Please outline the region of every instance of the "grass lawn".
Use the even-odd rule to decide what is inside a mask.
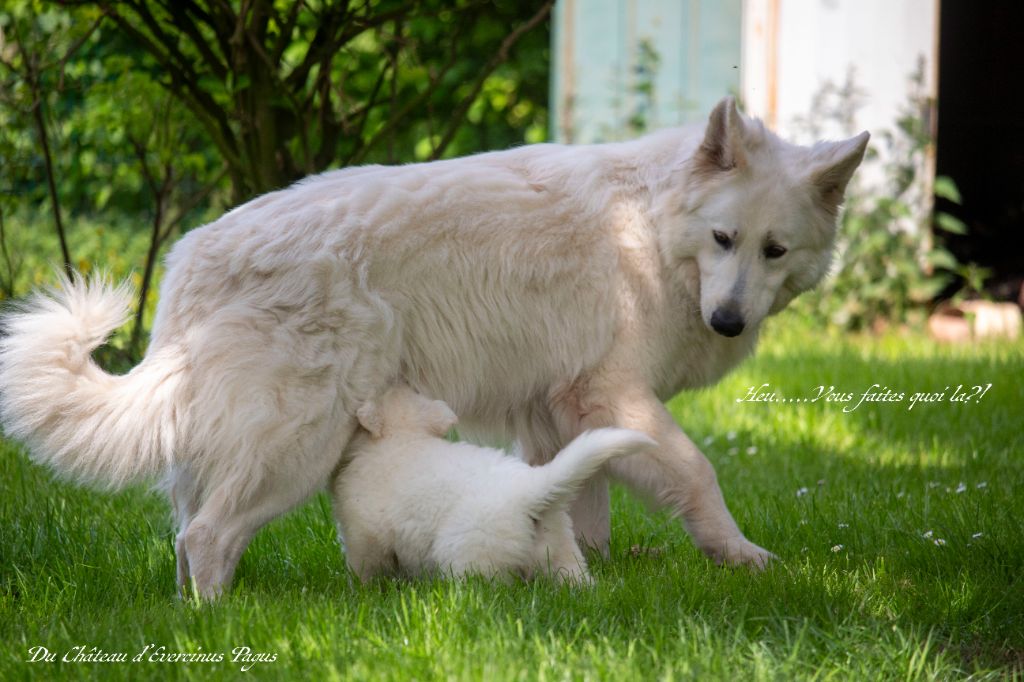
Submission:
[[[931,678],[1024,676],[1024,543],[1021,514],[1024,505],[1024,343],[949,349],[914,336],[851,340],[804,327],[792,318],[773,321],[760,352],[713,390],[679,396],[670,408],[715,463],[729,505],[749,537],[776,552],[783,560],[763,575],[716,567],[695,551],[678,523],[645,509],[619,489],[614,496],[612,558],[592,563],[598,586],[588,590],[533,584],[383,582],[367,587],[350,586],[334,535],[328,500],[322,496],[260,533],[242,559],[232,594],[212,606],[181,602],[175,597],[172,531],[164,501],[140,488],[112,496],[59,483],[10,443],[0,446],[0,678],[236,678],[250,664],[249,676],[277,679],[441,679]],[[60,658],[76,647],[134,656],[147,646],[162,653],[221,654],[221,662],[61,663]],[[781,398],[814,398],[819,385],[856,396],[849,402],[736,402],[764,382]],[[867,402],[846,413],[874,382],[905,394],[902,402]],[[978,402],[950,402],[955,387],[993,384]],[[913,392],[944,391],[944,400],[907,409]],[[231,661],[237,647],[276,657],[273,662]],[[55,652],[57,662],[25,663],[32,646]]]

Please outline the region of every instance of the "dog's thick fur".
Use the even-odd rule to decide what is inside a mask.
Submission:
[[[125,293],[98,282],[65,282],[52,298],[39,297],[6,319],[6,336],[0,343],[0,416],[9,435],[26,441],[34,458],[81,480],[115,484],[164,471],[180,529],[177,542],[179,581],[193,580],[203,594],[216,594],[229,583],[239,556],[257,529],[325,485],[357,427],[356,409],[398,379],[448,404],[480,433],[517,438],[527,462],[544,463],[582,431],[606,425],[639,429],[659,441],[659,451],[616,459],[609,473],[679,514],[698,546],[717,560],[761,566],[771,555],[744,537],[726,508],[712,468],[661,404],[677,391],[714,382],[753,350],[760,321],[822,278],[829,262],[837,214],[847,182],[863,156],[868,136],[806,148],[783,142],[757,122],[743,119],[729,98],[713,110],[708,125],[664,131],[632,142],[587,146],[537,145],[428,164],[354,168],[325,173],[252,201],[182,238],[169,255],[150,345],[143,362],[125,376],[108,376],[88,355],[125,316]],[[577,533],[599,547],[608,545],[608,487],[599,475],[585,488],[572,513]]]
[[[352,440],[342,470],[334,481],[335,513],[348,565],[363,582],[381,573],[429,574],[460,577],[470,573],[500,578],[516,575],[529,578],[539,572],[560,581],[587,583],[590,579],[585,560],[576,542],[567,508],[584,483],[613,457],[643,452],[657,446],[653,440],[637,431],[607,428],[589,431],[576,438],[549,463],[535,468],[500,450],[447,441],[443,437],[458,420],[446,403],[427,398],[400,384],[356,411],[362,428]]]

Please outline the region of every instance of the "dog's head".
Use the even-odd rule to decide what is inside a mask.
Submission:
[[[672,228],[663,245],[672,261],[696,263],[700,282],[700,313],[706,326],[723,336],[734,337],[749,329],[755,329],[765,317],[781,310],[798,294],[814,286],[826,273],[830,262],[839,211],[848,182],[864,156],[869,137],[867,131],[845,141],[820,143],[808,148],[786,143],[757,122],[742,118],[732,97],[723,99],[712,112],[701,145],[686,164],[687,197],[681,211],[685,229]]]
[[[400,384],[387,389],[377,400],[364,403],[357,411],[357,418],[361,426],[375,439],[392,436],[396,434],[427,433],[433,436],[442,437],[458,422],[458,418],[445,402],[428,398],[416,392],[408,385]]]

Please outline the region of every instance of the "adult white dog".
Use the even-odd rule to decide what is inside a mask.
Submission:
[[[334,480],[335,514],[349,567],[363,582],[384,572],[414,576],[431,573],[459,578],[471,573],[500,578],[546,574],[558,581],[590,583],[587,565],[574,536],[568,508],[583,484],[613,457],[646,451],[658,445],[646,435],[632,430],[608,428],[587,431],[568,444],[552,461],[536,468],[500,450],[446,441],[444,436],[458,419],[443,401],[431,400],[401,383],[356,411],[362,430],[351,440],[342,469]]]
[[[516,437],[528,462],[544,463],[581,431],[606,425],[644,430],[661,445],[656,452],[620,458],[609,465],[610,473],[678,514],[699,547],[719,561],[762,566],[772,555],[745,539],[726,507],[712,467],[661,404],[679,390],[713,383],[753,349],[761,320],[819,281],[827,269],[843,190],[863,155],[869,135],[805,148],[785,143],[756,122],[743,119],[730,98],[717,105],[707,126],[664,131],[632,142],[589,146],[535,145],[459,159],[398,167],[360,167],[325,173],[247,203],[181,239],[169,255],[148,353],[127,376],[108,376],[91,361],[89,354],[124,318],[129,296],[100,282],[67,281],[52,297],[38,296],[20,312],[8,315],[0,348],[0,416],[9,435],[26,441],[33,458],[77,479],[115,485],[164,471],[178,525],[178,579],[212,596],[228,585],[242,551],[259,527],[325,486],[356,427],[355,411],[398,378],[449,405],[480,432]],[[609,537],[607,484],[600,477],[587,487],[572,511],[577,533],[601,548]]]

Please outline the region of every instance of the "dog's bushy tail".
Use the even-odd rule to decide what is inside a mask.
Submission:
[[[86,281],[84,277],[62,277],[59,286],[47,294],[37,293],[22,306],[3,316],[0,343],[0,422],[8,436],[25,442],[33,459],[79,481],[115,488],[164,469],[174,455],[177,412],[174,404],[181,376],[180,362],[168,357],[149,357],[125,376],[107,375],[89,355],[128,319],[133,290],[128,285],[114,286],[101,277]]]
[[[615,457],[651,450],[657,446],[656,442],[648,436],[638,431],[616,428],[603,428],[583,433],[557,454],[552,461],[533,470],[536,479],[532,491],[533,499],[530,508],[533,513],[540,514],[550,510],[567,508],[575,498],[586,481],[597,473],[606,462]]]

